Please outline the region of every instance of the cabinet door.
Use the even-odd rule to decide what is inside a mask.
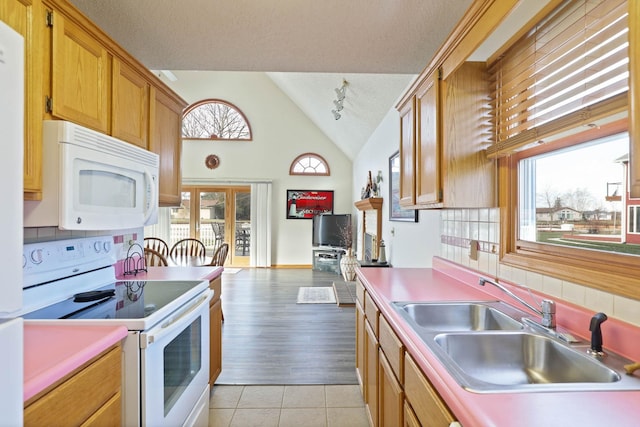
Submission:
[[[405,396],[412,408],[421,425],[425,426],[442,427],[447,427],[455,420],[446,405],[442,400],[437,392],[410,356],[406,352],[405,357],[405,371],[404,386]]]
[[[487,158],[485,151],[492,143],[491,127],[486,112],[490,111],[489,98],[490,89],[485,62],[466,62],[441,83],[443,103],[442,108],[444,120],[442,144],[443,150],[443,202],[446,207],[464,208],[491,207],[497,206],[496,162]]]
[[[384,352],[380,348],[379,355],[379,368],[378,377],[379,381],[378,390],[379,412],[379,426],[384,427],[392,427],[401,426],[404,424],[403,417],[404,419],[403,411],[404,395],[402,387],[396,378],[389,362],[385,356]]]
[[[440,109],[440,94],[438,72],[434,71],[422,82],[416,93],[416,147],[415,202],[419,205],[428,205],[442,202],[441,166]]]
[[[220,374],[222,369],[222,313],[221,300],[218,299],[210,305],[210,376],[209,383],[212,387],[217,378]]]
[[[52,77],[52,116],[75,122],[105,133],[109,131],[110,56],[104,46],[94,37],[60,13],[53,11]]]
[[[150,129],[149,149],[160,156],[159,187],[159,206],[178,206],[181,201],[181,121],[183,105],[177,102],[163,92],[151,87]]]
[[[365,323],[365,332],[366,336],[365,340],[366,350],[366,354],[365,358],[366,368],[365,379],[366,377],[365,394],[365,402],[368,408],[369,416],[373,427],[378,427],[378,421],[378,342],[376,336],[367,320]]]
[[[112,119],[111,128],[112,136],[134,144],[147,150],[149,123],[149,98],[150,84],[145,78],[132,68],[118,59],[114,57],[112,69],[112,104],[111,115]]]
[[[365,369],[365,331],[364,326],[365,320],[364,311],[361,305],[360,301],[356,300],[356,307],[355,311],[356,323],[356,370],[361,392],[364,397]]]
[[[416,167],[415,157],[415,97],[411,97],[400,109],[400,184],[399,205],[409,207],[414,206],[416,201],[415,196],[415,165]]]
[[[19,0],[0,1],[0,19],[24,37],[25,49],[25,86],[24,99],[25,103],[24,120],[24,169],[23,176],[25,199],[35,200],[41,198],[42,184],[42,114],[43,108],[42,99],[42,62],[41,55],[35,53],[34,47],[39,46],[44,26],[44,21],[39,25],[34,21],[34,17],[40,18],[42,6],[39,2],[26,2]]]

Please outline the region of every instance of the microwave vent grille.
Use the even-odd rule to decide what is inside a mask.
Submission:
[[[76,144],[115,156],[134,160],[143,164],[156,167],[159,167],[159,158],[157,154],[148,151],[112,137],[85,128],[74,126],[71,141]]]

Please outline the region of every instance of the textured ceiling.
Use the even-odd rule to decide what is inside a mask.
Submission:
[[[285,0],[69,0],[80,10],[96,23],[116,41],[150,69],[173,70],[255,71],[267,72],[274,82],[352,159],[416,74],[420,73],[469,6],[471,0]],[[321,93],[331,94],[344,78],[350,82],[343,118],[335,122],[326,103],[314,103]]]

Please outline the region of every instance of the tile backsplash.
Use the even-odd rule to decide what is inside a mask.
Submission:
[[[500,208],[480,208],[478,209],[449,209],[441,211],[442,226],[440,244],[440,255],[444,258],[464,266],[519,285],[523,285],[552,297],[564,300],[596,312],[601,311],[620,320],[640,326],[640,301],[611,294],[575,283],[504,265],[499,263],[500,227]],[[470,256],[470,244],[477,241],[477,260]]]

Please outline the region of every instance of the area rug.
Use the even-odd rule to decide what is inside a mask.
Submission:
[[[236,274],[242,270],[241,268],[226,268],[225,266],[223,273],[224,274]]]
[[[298,293],[297,302],[298,304],[309,303],[313,304],[314,303],[319,304],[330,303],[335,304],[336,302],[335,294],[333,288],[334,287],[300,287]]]

